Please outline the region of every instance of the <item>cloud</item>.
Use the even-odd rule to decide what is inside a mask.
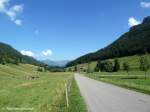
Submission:
[[[29,50],[22,50],[19,52],[23,55],[24,55],[36,58],[37,59],[49,59],[52,55],[53,54],[52,50],[48,49],[46,50],[44,50],[40,52],[35,53]]]
[[[48,49],[49,50],[42,51],[42,55],[47,57],[52,55],[52,53],[53,55],[52,50]]]
[[[18,19],[14,21],[16,25],[21,26],[22,26],[22,20]]]
[[[23,5],[22,4],[16,5],[14,5],[10,7],[9,4],[10,0],[0,0],[0,13],[2,13],[8,16],[12,22],[14,22],[16,25],[21,26],[22,24],[22,20],[18,19],[18,15],[23,12]]]
[[[141,22],[137,20],[133,17],[130,17],[128,20],[128,24],[130,27],[140,24]]]
[[[22,49],[21,54],[26,55],[32,57],[36,55],[31,51],[23,50]]]
[[[22,12],[23,10],[23,5],[13,5],[15,6],[11,7],[11,10],[15,12]]]
[[[8,2],[8,0],[0,0],[0,12],[4,11],[5,9],[5,7]]]
[[[142,8],[150,8],[150,2],[141,2],[140,5]]]

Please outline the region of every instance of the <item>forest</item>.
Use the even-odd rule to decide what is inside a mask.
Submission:
[[[93,61],[103,60],[108,59],[120,57],[131,56],[136,54],[139,55],[147,53],[150,53],[150,18],[149,16],[145,18],[144,18],[143,22],[139,25],[132,27],[131,27],[129,31],[125,33],[115,41],[109,45],[93,53],[90,53],[80,57],[71,62],[67,64],[67,67],[73,66],[79,64],[85,63]]]

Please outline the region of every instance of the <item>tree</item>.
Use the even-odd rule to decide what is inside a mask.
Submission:
[[[103,66],[104,66],[104,70],[107,72],[113,72],[114,66],[113,68],[113,63],[110,61],[106,61]]]
[[[96,72],[102,71],[101,68],[101,66],[102,64],[100,60],[97,62],[97,64],[94,70]]]
[[[125,33],[115,41],[104,48],[101,49],[93,53],[90,53],[80,57],[75,60],[68,63],[66,67],[73,66],[76,64],[87,63],[89,61],[96,61],[100,59],[102,60],[111,59],[118,57],[131,56],[137,54],[139,55],[140,54],[150,53],[150,26],[149,24],[150,22],[144,22],[147,19],[144,19],[143,23],[145,24],[141,24],[136,27],[131,27],[129,31]],[[150,21],[150,17],[148,17],[148,21]]]
[[[104,72],[102,71],[109,72],[113,72],[114,68],[113,63],[110,61],[104,61],[102,62],[99,60],[95,68],[96,73],[97,72],[100,71]]]
[[[44,66],[44,71],[46,72],[49,68],[49,67],[46,63]]]
[[[67,70],[70,72],[73,70],[70,68]]]
[[[127,62],[124,62],[123,65],[123,70],[125,70],[129,76],[130,65],[129,67],[129,64]]]
[[[37,71],[42,72],[43,72],[43,68],[42,67],[38,67]]]
[[[99,72],[100,71],[98,67],[96,66],[94,70],[94,72]]]
[[[120,69],[120,64],[118,59],[115,59],[114,62],[114,72],[118,72]]]
[[[0,58],[0,64],[5,65],[5,59],[1,57]]]
[[[91,62],[88,62],[88,64],[87,73],[91,73],[92,71],[90,66]]]
[[[149,68],[149,63],[146,57],[141,57],[140,60],[140,70],[145,72],[145,80],[146,78],[147,72]]]
[[[74,69],[75,73],[77,70],[77,66],[75,66]]]

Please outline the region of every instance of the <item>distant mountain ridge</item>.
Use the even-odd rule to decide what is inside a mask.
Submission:
[[[137,54],[143,54],[147,52],[150,53],[150,16],[149,16],[145,18],[141,24],[131,27],[129,31],[125,33],[115,41],[109,45],[95,52],[84,55],[67,64],[67,67],[72,66],[77,64],[86,63],[92,61],[103,60],[113,58],[120,57],[129,56]]]
[[[18,51],[11,46],[7,44],[0,42],[0,61],[5,61],[7,63],[15,63],[13,64],[20,63],[25,63],[39,66],[43,66],[45,64],[37,60],[32,57],[27,56],[23,55]]]
[[[68,60],[54,61],[50,60],[46,59],[48,60],[42,60],[42,62],[51,66],[54,66],[65,67],[67,63],[71,62]]]

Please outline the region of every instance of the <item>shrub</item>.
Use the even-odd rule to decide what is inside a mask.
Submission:
[[[43,68],[42,67],[38,67],[37,71],[42,72],[43,72]]]

